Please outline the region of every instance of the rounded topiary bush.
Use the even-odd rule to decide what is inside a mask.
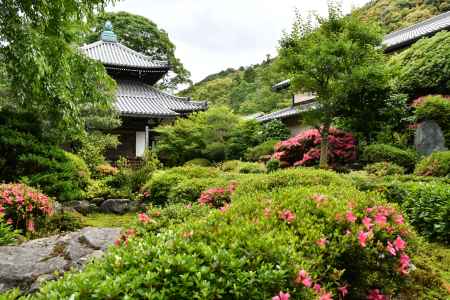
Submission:
[[[270,154],[271,155],[274,153],[275,149],[275,145],[280,141],[278,140],[269,140],[256,146],[251,148],[247,149],[244,156],[246,160],[253,161],[258,161],[262,159],[267,156],[270,158]]]
[[[421,244],[396,207],[388,204],[376,194],[367,194],[358,191],[347,181],[342,182],[335,173],[320,171],[306,171],[302,169],[276,172],[265,175],[246,175],[233,194],[229,205],[218,210],[214,205],[196,205],[169,207],[170,218],[163,209],[157,215],[152,211],[140,217],[141,222],[118,242],[119,246],[111,250],[103,259],[87,266],[83,272],[66,274],[62,280],[47,283],[33,298],[38,299],[63,299],[75,294],[74,299],[106,298],[197,299],[270,299],[281,292],[290,294],[291,299],[340,299],[345,294],[347,299],[386,299],[383,296],[401,299],[429,299],[432,292],[436,299],[445,299],[445,290],[439,286],[439,274],[417,263]],[[375,294],[379,298],[367,298]],[[417,280],[417,274],[424,276]]]
[[[444,151],[440,152],[435,152],[428,156],[422,159],[417,165],[414,172],[416,175],[427,176],[435,176],[439,177],[450,176],[450,151]]]
[[[409,173],[413,170],[418,158],[418,155],[416,151],[412,149],[401,149],[391,145],[383,144],[374,144],[366,146],[363,150],[362,160],[368,163],[389,162],[396,164],[405,168]]]
[[[208,167],[212,165],[210,161],[206,159],[202,158],[196,158],[198,159],[193,159],[189,161],[184,164],[186,166],[195,166]]]
[[[402,167],[394,163],[388,162],[377,162],[379,163],[375,163],[367,165],[364,169],[367,173],[372,174],[378,176],[399,175],[403,175],[405,173],[405,169]]]

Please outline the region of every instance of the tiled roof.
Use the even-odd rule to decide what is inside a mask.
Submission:
[[[168,63],[164,61],[155,61],[150,57],[135,51],[117,42],[109,42],[101,40],[81,47],[81,51],[91,58],[99,61],[105,65],[110,66],[124,67],[146,69],[168,69],[169,67]]]
[[[272,90],[275,91],[279,91],[284,89],[290,86],[290,79],[288,79],[283,81],[282,81],[272,86]]]
[[[391,33],[385,36],[383,43],[386,53],[394,50],[411,44],[421,38],[427,36],[431,35],[439,31],[444,30],[450,28],[450,11],[442,14],[435,16],[426,20],[400,30]]]
[[[138,81],[126,80],[117,80],[117,87],[118,85],[116,106],[121,115],[134,116],[139,116],[170,117],[179,115],[181,113],[203,110],[207,108],[207,103],[204,101],[191,101],[187,98],[173,96],[160,91],[150,86]]]
[[[299,105],[301,106],[293,106],[261,116],[255,119],[259,122],[267,122],[276,119],[282,119],[298,115],[301,113],[315,108],[317,104],[316,102],[310,102],[310,103]]]

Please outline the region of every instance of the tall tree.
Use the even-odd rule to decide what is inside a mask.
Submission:
[[[106,12],[96,16],[92,23],[91,29],[85,38],[85,42],[89,43],[97,41],[103,29],[104,25],[107,20],[111,21],[114,27],[114,30],[117,35],[119,42],[134,50],[145,54],[157,60],[165,60],[170,63],[172,70],[160,85],[163,88],[173,89],[182,84],[191,83],[190,79],[190,72],[186,70],[182,63],[175,55],[175,46],[170,40],[167,32],[159,28],[155,23],[144,17],[124,12],[120,12],[114,13]]]
[[[85,130],[86,120],[83,116],[83,112],[93,107],[97,109],[111,109],[114,98],[114,83],[106,73],[102,65],[87,58],[78,51],[79,28],[84,26],[85,20],[90,18],[94,15],[94,11],[101,11],[110,0],[63,0],[41,1],[5,0],[1,2],[0,19],[0,63],[5,66],[4,76],[8,89],[7,104],[18,110],[35,114],[45,121],[43,130],[47,138],[55,143],[63,142]]]
[[[281,67],[290,73],[292,80],[292,88],[297,91],[313,92],[317,94],[318,107],[312,112],[315,125],[320,131],[322,139],[321,148],[320,166],[325,169],[328,165],[328,140],[329,130],[333,122],[340,117],[357,118],[364,121],[365,113],[372,109],[376,111],[383,103],[382,97],[376,96],[379,90],[385,92],[387,88],[387,78],[382,51],[380,46],[381,36],[379,29],[369,24],[363,24],[354,17],[350,16],[343,17],[340,8],[334,4],[330,4],[327,18],[316,17],[319,27],[314,28],[311,21],[304,21],[299,15],[290,34],[285,34],[281,41],[279,51]]]

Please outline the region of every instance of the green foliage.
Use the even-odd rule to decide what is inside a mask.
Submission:
[[[112,214],[93,213],[82,217],[82,226],[103,227],[114,227],[129,228],[135,221],[136,217],[136,213],[129,213],[121,215]]]
[[[254,147],[250,148],[248,148],[244,155],[244,159],[251,161],[257,161],[261,159],[261,157],[272,155],[275,151],[275,145],[280,141],[278,140],[268,140]]]
[[[6,224],[4,219],[0,216],[0,246],[3,246],[15,243],[19,234],[19,231],[13,229],[11,225]]]
[[[363,150],[362,159],[367,163],[390,162],[396,164],[405,168],[409,173],[413,170],[418,159],[418,155],[415,150],[411,149],[401,149],[391,145],[381,144],[374,144],[366,146]]]
[[[242,67],[237,70],[233,69],[229,69],[209,76],[180,93],[183,96],[189,96],[195,99],[206,99],[211,106],[224,105],[231,108],[235,112],[241,114],[250,114],[260,112],[269,112],[276,109],[284,108],[289,104],[290,96],[288,92],[275,93],[271,90],[271,86],[275,83],[284,80],[287,75],[278,69],[274,62],[275,60],[268,59],[261,64],[247,67]]]
[[[352,13],[364,21],[378,22],[388,33],[414,24],[446,11],[450,10],[450,1],[446,0],[417,1],[413,0],[377,0],[375,1],[371,1],[367,4]]]
[[[97,166],[105,163],[105,151],[109,149],[113,149],[117,147],[119,143],[118,137],[114,135],[101,133],[103,132],[94,131],[84,134],[79,140],[79,145],[75,152],[85,161],[89,168],[92,172],[96,171]]]
[[[281,168],[281,163],[280,161],[275,159],[272,159],[267,162],[266,167],[268,172],[272,172],[276,171]]]
[[[207,167],[211,166],[211,162],[209,160],[202,158],[196,158],[198,159],[193,159],[189,161],[188,161],[183,165],[188,166],[194,166]]]
[[[84,39],[86,43],[92,43],[98,41],[106,21],[111,21],[113,25],[113,30],[117,36],[119,42],[132,49],[138,52],[149,56],[156,60],[163,60],[169,62],[173,73],[169,74],[162,84],[162,88],[175,88],[180,84],[191,83],[189,79],[190,75],[189,71],[185,69],[179,58],[175,57],[175,46],[170,40],[168,34],[165,30],[161,29],[153,22],[145,17],[124,12],[105,12],[98,15],[92,20],[90,30]]]
[[[196,158],[204,158],[214,162],[222,161],[227,159],[240,158],[248,147],[256,146],[260,141],[260,129],[259,124],[254,121],[249,121],[241,120],[226,107],[213,107],[207,111],[193,114],[186,118],[178,118],[173,125],[163,125],[156,128],[155,130],[160,136],[157,148],[159,158],[168,166],[179,165]]]
[[[82,215],[75,211],[68,211],[64,210],[61,212],[56,213],[49,217],[46,221],[43,228],[39,230],[39,234],[47,236],[56,234],[60,234],[63,232],[72,232],[82,228]]]
[[[450,79],[449,75],[450,69],[450,32],[442,31],[429,38],[424,38],[415,43],[407,49],[394,56],[390,60],[390,64],[397,68],[397,73],[395,77],[395,85],[401,92],[409,94],[413,98],[420,96],[432,94],[450,94]]]
[[[381,33],[378,27],[363,23],[353,16],[342,16],[340,9],[331,3],[329,7],[329,14],[327,18],[315,17],[320,27],[314,28],[311,20],[305,22],[299,14],[291,32],[284,35],[280,43],[279,55],[280,59],[280,67],[289,73],[291,80],[291,88],[298,91],[311,92],[316,93],[318,106],[314,111],[314,121],[312,125],[321,129],[322,140],[320,166],[327,167],[327,139],[331,125],[337,118],[346,120],[356,132],[361,132],[367,137],[378,128],[381,117],[379,110],[383,108],[389,91],[388,80],[388,70],[385,64],[382,50],[380,46],[381,40]]]
[[[13,0],[2,3],[2,8],[0,14],[0,39],[3,43],[1,50],[0,63],[6,66],[6,83],[10,92],[8,102],[15,110],[29,112],[44,120],[42,134],[56,143],[68,141],[85,130],[86,120],[83,116],[83,110],[94,107],[98,109],[110,111],[113,106],[115,90],[113,81],[106,73],[104,68],[100,63],[93,61],[82,55],[74,45],[79,37],[78,29],[84,25],[85,20],[93,16],[93,11],[100,11],[111,1],[105,0],[65,0],[32,2]]]
[[[264,140],[285,140],[289,138],[291,134],[288,127],[281,121],[277,119],[271,121],[264,124],[263,129],[263,136]]]
[[[427,120],[433,120],[437,122],[441,128],[444,134],[446,145],[448,147],[450,147],[450,98],[441,96],[429,96],[422,98],[418,98],[415,112],[415,116],[418,121]]]
[[[424,158],[418,163],[415,169],[414,174],[424,176],[444,176],[442,177],[449,176],[450,178],[450,151],[443,151],[441,152],[433,152],[431,155]]]
[[[186,207],[180,204],[168,206],[157,213],[153,208],[147,212],[152,222],[136,225],[133,234],[122,237],[127,242],[111,250],[103,259],[87,266],[82,272],[66,273],[63,279],[47,283],[32,299],[56,299],[67,298],[73,295],[73,299],[116,298],[236,299],[269,299],[281,291],[291,293],[291,299],[312,299],[316,297],[313,291],[294,281],[302,268],[310,275],[313,282],[320,283],[323,290],[338,296],[337,288],[345,284],[349,286],[349,299],[364,299],[372,288],[381,287],[383,293],[393,297],[408,299],[445,299],[446,292],[440,285],[439,266],[423,264],[429,253],[414,233],[407,233],[411,228],[407,225],[392,224],[397,215],[395,206],[388,205],[377,195],[357,191],[350,182],[331,172],[302,169],[297,169],[262,175],[245,175],[232,198],[230,207],[224,211],[197,205]],[[355,236],[362,229],[361,218],[366,215],[367,207],[385,207],[390,211],[388,221],[394,232],[389,234],[376,224],[365,248],[361,247]],[[385,249],[387,241],[401,234],[407,243],[407,252],[416,268],[410,270],[408,275],[402,276],[398,274],[398,257],[391,256]],[[356,223],[351,223],[335,215],[345,216],[350,210],[349,203],[357,219]],[[289,222],[281,213],[288,211],[293,215]],[[325,199],[319,206],[315,200],[319,194]],[[317,242],[325,238],[325,246],[320,246]]]
[[[367,165],[364,169],[367,173],[372,174],[378,176],[399,175],[403,175],[405,172],[405,168],[398,165],[390,162],[385,161],[383,162],[379,162]]]

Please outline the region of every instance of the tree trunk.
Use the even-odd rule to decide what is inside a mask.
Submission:
[[[328,169],[328,142],[329,130],[330,126],[329,124],[325,124],[322,129],[321,132],[321,138],[322,136],[321,143],[320,162],[319,167],[322,169]]]

